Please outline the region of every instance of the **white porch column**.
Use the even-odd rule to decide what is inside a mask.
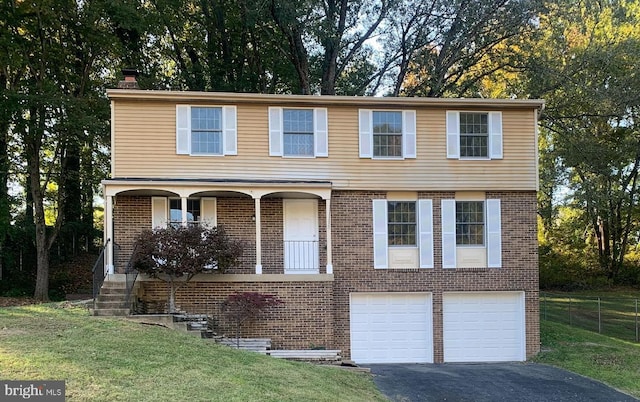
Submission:
[[[331,225],[331,221],[330,200],[328,197],[325,201],[326,228],[326,240],[327,244],[326,255],[327,261],[326,270],[326,274],[333,274],[332,257],[332,239],[331,232],[332,234]]]
[[[255,201],[255,217],[256,239],[256,274],[262,274],[261,253],[261,212],[260,197],[254,199]]]
[[[187,216],[187,208],[188,210],[187,202],[187,198],[185,197],[181,197],[181,222],[182,226],[186,226],[187,224],[188,217]]]
[[[113,196],[106,196],[105,199],[104,222],[104,244],[106,244],[104,251],[104,265],[105,273],[110,274],[114,274],[114,263],[113,259],[114,257],[113,252],[114,248],[113,229]]]

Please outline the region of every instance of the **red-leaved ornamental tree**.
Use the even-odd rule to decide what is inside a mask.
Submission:
[[[243,249],[241,242],[231,239],[222,227],[208,228],[196,225],[163,228],[143,231],[139,234],[136,241],[134,254],[132,258],[133,267],[140,272],[165,281],[169,283],[169,313],[176,313],[175,300],[176,291],[190,280],[197,274],[203,272],[210,272],[221,273],[228,269],[237,265]]]
[[[239,342],[241,326],[246,322],[256,318],[262,312],[269,308],[285,303],[275,295],[253,292],[244,292],[242,293],[235,293],[228,296],[222,305],[222,311],[227,317],[235,323],[236,331],[236,343],[239,348]]]

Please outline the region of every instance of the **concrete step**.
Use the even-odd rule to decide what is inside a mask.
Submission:
[[[106,282],[105,282],[100,289],[100,291],[117,292],[125,292],[127,291],[127,287],[126,285],[120,286],[119,282],[115,284],[110,284]]]
[[[197,321],[187,322],[187,329],[190,331],[199,331],[206,330],[208,325],[207,326],[207,321],[195,322]]]
[[[96,316],[128,316],[130,312],[131,311],[127,308],[99,308],[93,310],[93,315]]]
[[[126,294],[122,293],[110,293],[102,294],[102,293],[98,295],[97,300],[101,301],[102,300],[106,301],[119,300],[125,300],[126,298]]]
[[[107,309],[120,308],[124,308],[124,300],[117,300],[113,301],[96,301],[94,309]]]
[[[102,287],[100,291],[100,294],[126,294],[126,288],[112,287]]]

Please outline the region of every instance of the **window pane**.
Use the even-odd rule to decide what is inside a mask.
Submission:
[[[208,154],[222,154],[221,132],[209,131],[204,131],[198,132],[192,131],[192,137],[191,152],[197,154],[197,153]]]
[[[313,112],[314,111],[302,109],[285,109],[283,112],[283,131],[284,155],[293,156],[314,156],[314,150]]]
[[[190,222],[199,222],[201,214],[200,209],[200,199],[188,199],[187,202],[187,221]]]
[[[313,134],[284,134],[284,154],[291,156],[314,156],[314,149]]]
[[[199,223],[201,214],[200,199],[187,199],[187,224]],[[177,199],[169,199],[170,217],[170,223],[174,226],[180,226],[182,223],[182,203],[181,199]]]
[[[488,113],[460,113],[460,153],[461,157],[487,157],[488,153]]]
[[[194,154],[222,154],[222,113],[221,108],[191,107],[191,152]]]
[[[456,243],[459,245],[484,245],[484,233],[485,229],[484,216],[484,201],[460,201],[456,203]]]
[[[394,111],[373,111],[373,148],[374,156],[385,157],[402,157],[402,113]]]
[[[416,246],[416,202],[411,202],[388,201],[388,242],[390,246],[395,246],[399,245],[406,246]]]
[[[285,133],[313,133],[313,111],[306,109],[284,109],[283,114],[284,121],[283,122],[283,128]]]
[[[175,227],[180,225],[182,220],[181,205],[181,199],[169,199],[169,224]]]

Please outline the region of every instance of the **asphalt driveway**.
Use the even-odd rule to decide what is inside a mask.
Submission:
[[[393,401],[410,402],[445,401],[504,402],[581,401],[604,401],[608,402],[627,401],[638,401],[637,399],[588,378],[550,366],[528,363],[453,364],[397,364],[369,365],[375,383],[381,392]]]

